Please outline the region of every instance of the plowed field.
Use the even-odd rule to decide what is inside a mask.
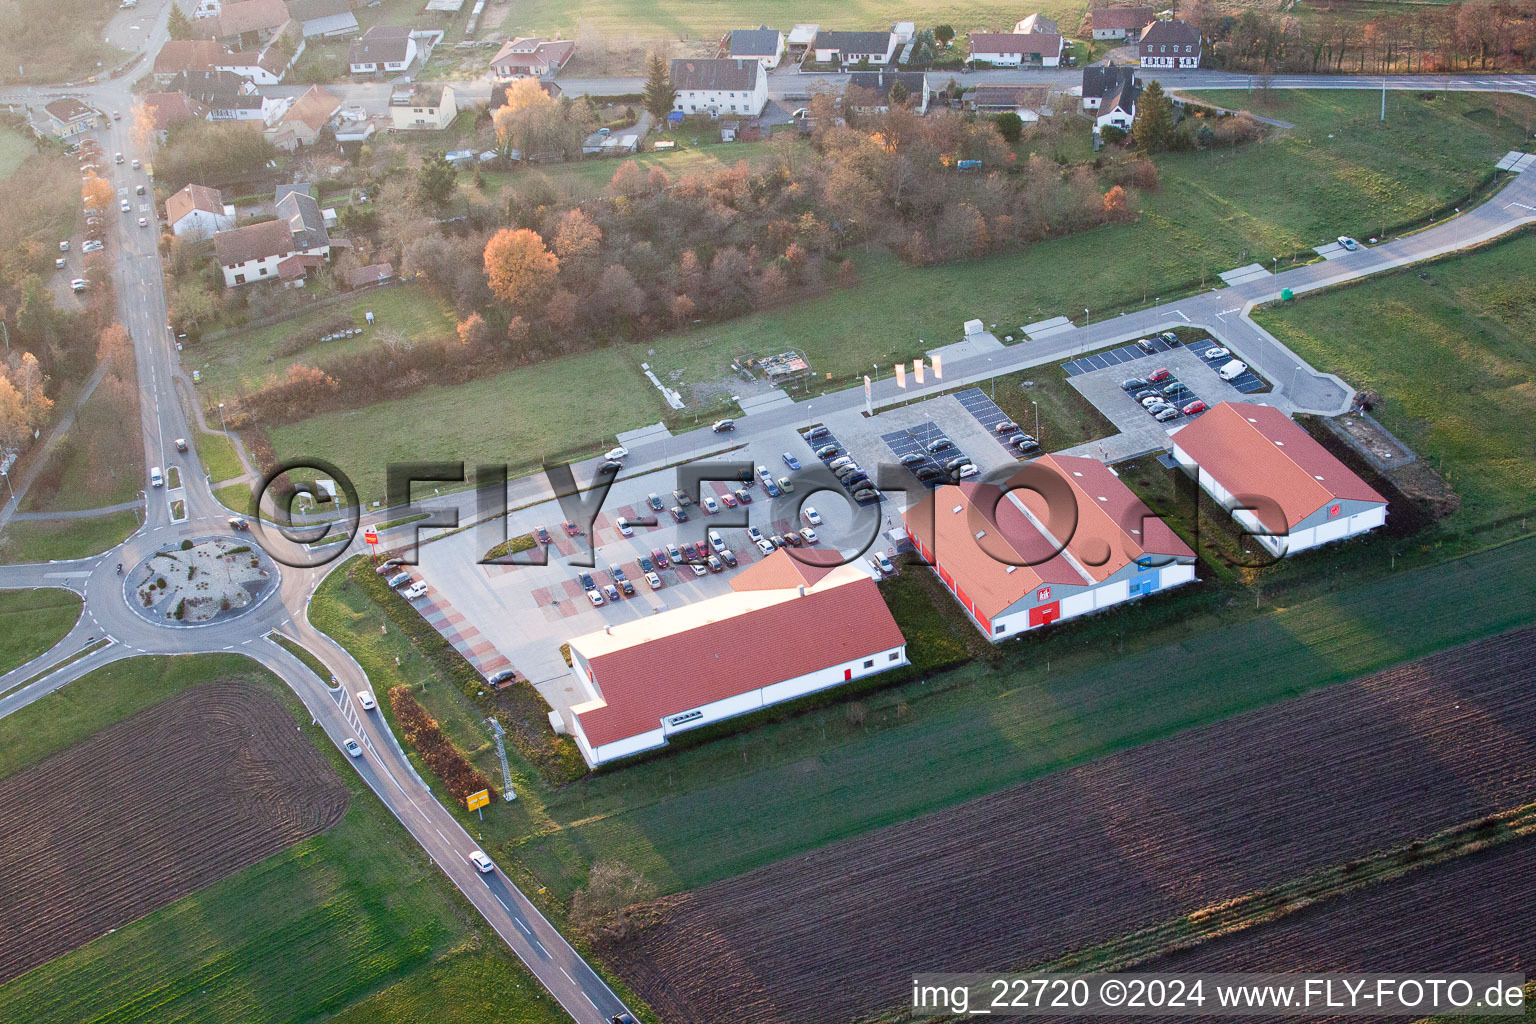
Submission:
[[[1536,630],[1521,630],[1312,693],[689,892],[656,901],[660,922],[604,955],[669,1024],[839,1024],[903,1002],[912,972],[1015,969],[1247,892],[1536,798],[1536,714],[1531,713],[1531,683],[1536,677]],[[1479,927],[1474,907],[1467,927]]]
[[[250,685],[213,683],[190,689],[0,781],[0,953],[0,983],[331,826],[340,819],[349,801],[347,789],[277,700]]]

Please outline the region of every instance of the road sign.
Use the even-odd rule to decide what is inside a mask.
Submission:
[[[364,535],[365,544],[373,545],[378,544],[378,535],[375,529],[370,528],[365,530]]]
[[[475,810],[486,807],[490,803],[488,790],[482,790],[469,795],[466,799],[466,805],[468,810]]]

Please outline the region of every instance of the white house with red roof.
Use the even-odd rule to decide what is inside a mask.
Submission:
[[[1172,434],[1174,459],[1276,558],[1377,529],[1385,524],[1387,501],[1286,414],[1270,406],[1223,402]]]
[[[1004,488],[979,481],[941,486],[903,513],[904,526],[917,552],[933,569],[982,633],[994,641],[1193,581],[1195,553],[1106,466],[1094,459],[1048,454],[1021,467]]]
[[[905,641],[871,576],[855,564],[844,564],[835,551],[780,550],[734,577],[731,594],[695,602],[660,614],[619,623],[570,641],[571,672],[587,699],[575,702],[562,718],[591,767],[665,746],[674,734],[751,712],[908,664]]]

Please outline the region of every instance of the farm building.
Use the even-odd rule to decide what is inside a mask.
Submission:
[[[737,575],[731,582],[733,593],[692,603],[667,612],[615,624],[570,641],[571,671],[587,700],[575,704],[562,717],[586,760],[592,767],[666,745],[673,734],[748,713],[909,663],[904,639],[870,575],[853,564],[840,564],[836,551],[778,551]]]
[[[1093,459],[1048,454],[1022,468],[1005,489],[976,481],[942,486],[903,513],[906,531],[918,553],[931,566],[980,630],[993,641],[1185,583],[1194,578],[1194,552],[1123,484],[1112,470]]]
[[[1016,67],[1026,65],[1045,67],[1058,67],[1064,51],[1063,37],[1058,34],[1035,31],[1027,33],[972,33],[969,40],[970,44],[969,61],[984,62],[996,67]]]
[[[1274,556],[1281,557],[1378,528],[1385,523],[1387,501],[1280,410],[1262,405],[1222,403],[1172,434],[1174,459]]]
[[[1090,8],[1088,15],[1091,21],[1092,38],[1096,40],[1121,40],[1138,37],[1146,25],[1157,19],[1151,7]]]

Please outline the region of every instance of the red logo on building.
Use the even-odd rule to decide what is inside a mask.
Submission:
[[[1045,602],[1050,600],[1051,592],[1049,587],[1042,587],[1037,593],[1037,602]]]
[[[1341,507],[1338,503],[1333,505],[1328,508],[1328,516],[1332,517],[1336,516],[1340,513]]]

